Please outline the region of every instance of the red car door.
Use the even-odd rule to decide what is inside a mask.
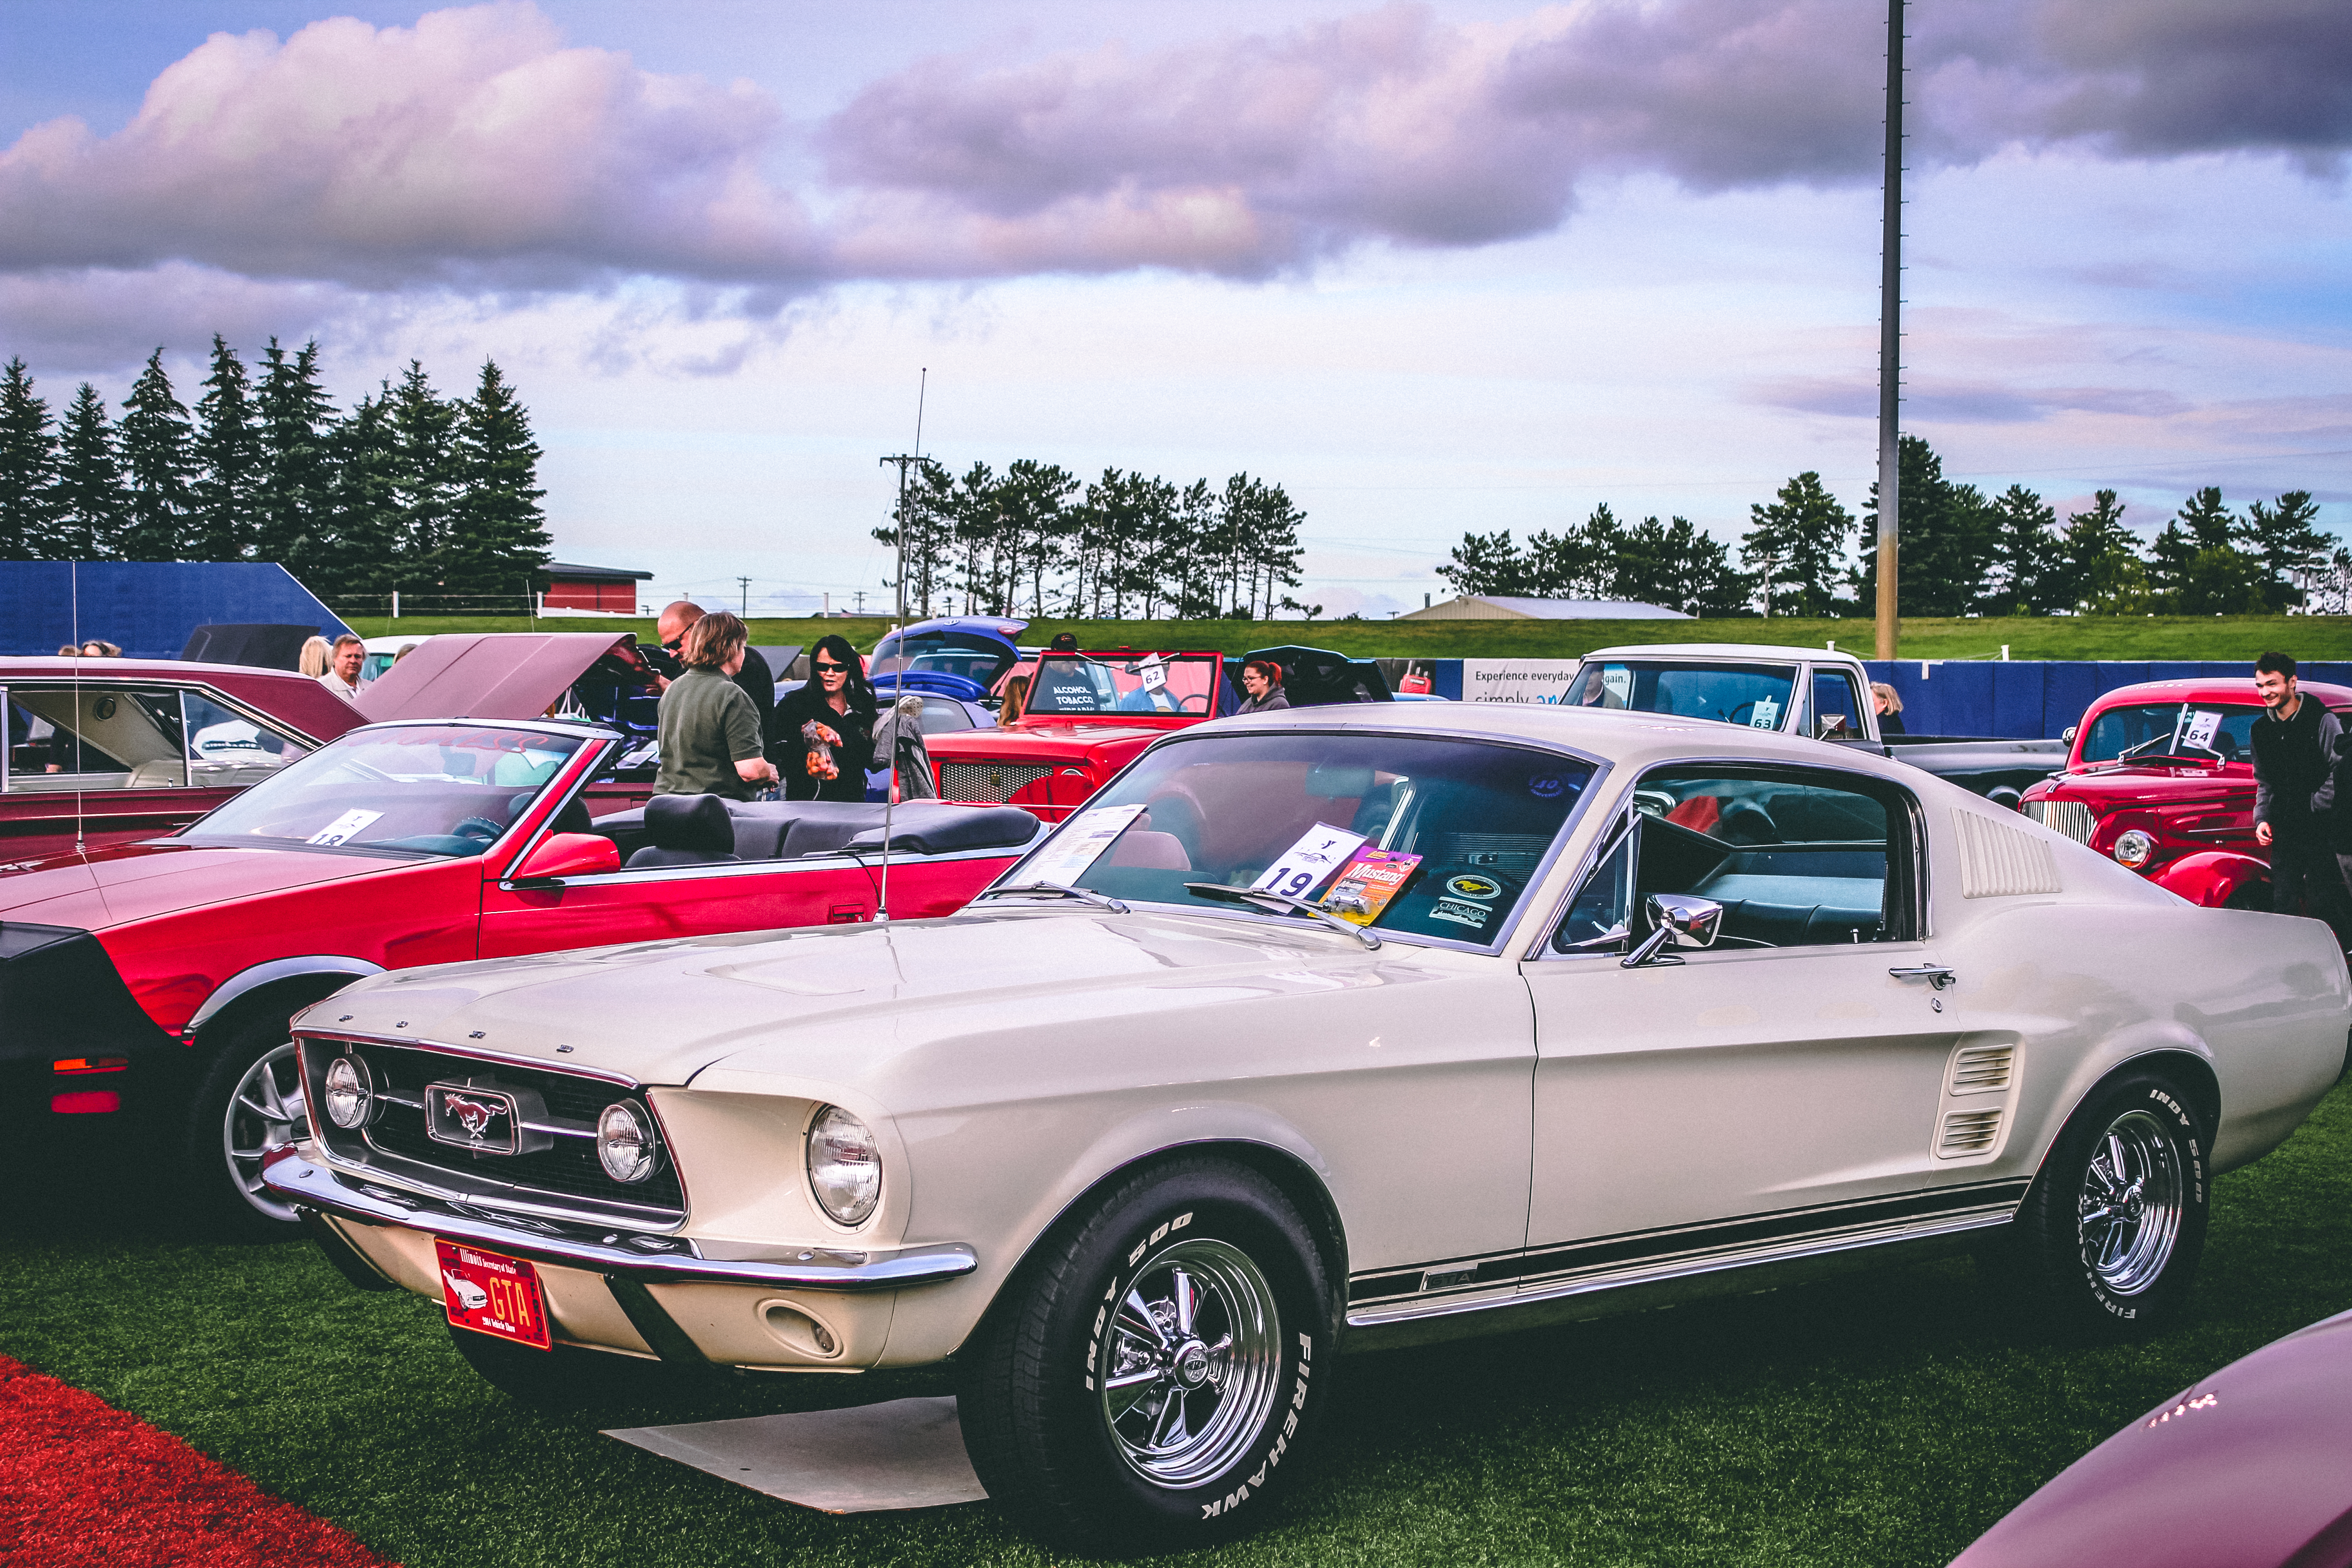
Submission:
[[[485,881],[479,953],[487,958],[656,939],[870,921],[877,911],[881,878],[875,858],[832,855],[809,859],[736,862],[606,872],[534,886],[501,878]],[[1013,854],[893,857],[889,879],[890,913],[899,919],[943,915],[960,908],[1012,862]]]

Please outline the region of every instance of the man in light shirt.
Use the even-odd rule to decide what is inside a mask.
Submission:
[[[321,685],[352,701],[355,701],[361,690],[360,673],[365,659],[365,647],[361,638],[346,633],[336,639],[333,645],[330,668],[326,673],[317,678]]]

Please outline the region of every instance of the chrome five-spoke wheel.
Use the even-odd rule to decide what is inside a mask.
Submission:
[[[1222,1241],[1202,1237],[1171,1244],[1143,1265],[1111,1319],[1106,1375],[1099,1388],[1102,1414],[1118,1452],[1136,1474],[1161,1486],[1186,1487],[1223,1472],[1257,1438],[1276,1396],[1281,1365],[1279,1317],[1272,1286],[1246,1254]]]
[[[2173,1253],[2182,1222],[2184,1181],[2172,1135],[2148,1110],[2134,1109],[2115,1119],[2094,1146],[2078,1196],[2081,1254],[2084,1265],[2117,1296],[2137,1295],[2161,1276]]]
[[[308,1128],[296,1046],[289,1040],[263,1053],[251,1064],[231,1092],[222,1125],[222,1145],[230,1178],[253,1209],[272,1219],[289,1222],[297,1218],[291,1206],[269,1194],[262,1184],[262,1163],[267,1155],[301,1138]]]

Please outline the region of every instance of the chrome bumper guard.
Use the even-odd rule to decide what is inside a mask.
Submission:
[[[320,1163],[292,1153],[282,1155],[263,1171],[267,1188],[299,1207],[366,1225],[424,1231],[442,1239],[476,1245],[513,1257],[646,1283],[714,1282],[777,1289],[849,1292],[893,1290],[950,1279],[976,1270],[976,1253],[960,1243],[919,1247],[881,1258],[838,1249],[805,1249],[806,1261],[706,1259],[685,1238],[641,1237],[671,1250],[646,1251],[625,1241],[589,1240],[533,1221],[512,1222],[487,1217],[477,1208],[397,1191],[373,1182],[360,1182]]]

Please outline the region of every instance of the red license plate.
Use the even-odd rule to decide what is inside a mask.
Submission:
[[[551,1349],[551,1335],[542,1291],[532,1263],[436,1238],[436,1247],[448,1321],[455,1325],[543,1350]]]

